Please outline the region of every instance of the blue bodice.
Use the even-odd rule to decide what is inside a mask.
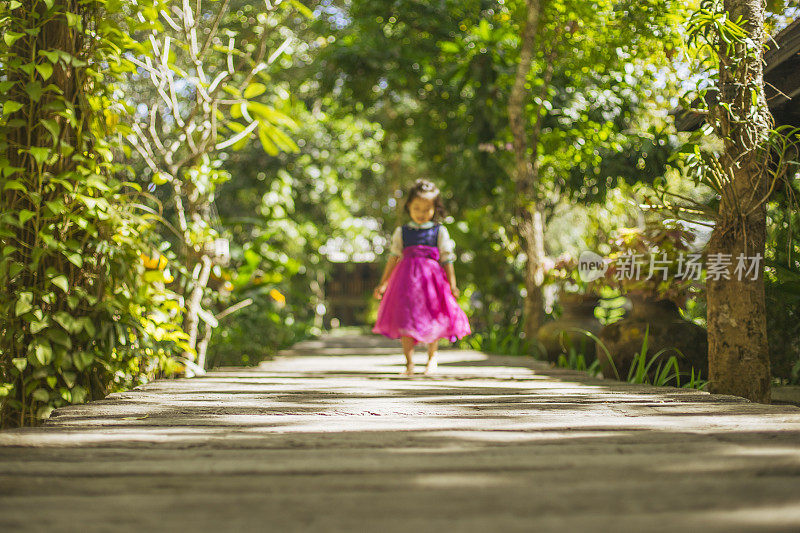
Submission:
[[[413,228],[407,225],[402,225],[402,233],[403,247],[419,245],[425,245],[434,247],[438,247],[438,236],[440,225],[435,223],[433,226],[426,228]]]

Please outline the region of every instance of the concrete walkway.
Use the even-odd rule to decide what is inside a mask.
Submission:
[[[91,404],[64,408],[43,428],[0,432],[0,531],[166,531],[193,532],[264,531],[375,532],[632,531],[800,531],[800,408],[757,405],[739,399],[684,390],[646,387],[591,379],[580,373],[556,370],[526,358],[488,356],[470,351],[442,351],[439,375],[408,379],[399,376],[401,357],[373,337],[306,344],[288,355],[254,369],[218,371],[199,378],[156,382]]]

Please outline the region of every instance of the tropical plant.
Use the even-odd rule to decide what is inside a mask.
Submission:
[[[186,358],[197,358],[198,372],[205,367],[206,348],[218,319],[207,310],[219,296],[207,288],[214,268],[223,266],[230,260],[230,248],[227,238],[220,230],[213,201],[219,187],[232,177],[222,165],[228,150],[242,149],[252,137],[257,137],[265,153],[274,156],[282,151],[297,152],[298,146],[283,130],[296,128],[298,124],[283,111],[288,105],[288,94],[271,86],[271,66],[285,53],[292,50],[296,40],[292,32],[284,32],[281,23],[287,13],[297,10],[310,17],[310,12],[298,1],[267,3],[258,7],[229,1],[174,2],[162,0],[152,24],[136,29],[137,45],[129,59],[137,68],[129,82],[129,104],[135,107],[134,121],[128,141],[145,164],[144,177],[152,181],[153,186],[166,185],[166,197],[173,209],[177,241],[176,258],[183,266],[176,290],[185,298],[186,308],[183,326],[189,337]]]
[[[101,397],[109,392],[181,370],[182,366],[172,356],[175,349],[186,349],[186,337],[174,320],[181,312],[177,298],[155,278],[163,277],[162,271],[148,275],[140,255],[149,256],[153,219],[136,208],[141,196],[139,187],[122,182],[126,170],[115,162],[116,139],[127,131],[119,117],[125,112],[114,85],[131,66],[120,53],[134,45],[120,24],[131,23],[118,14],[119,3],[89,0],[44,0],[36,2],[5,2],[0,5],[0,64],[4,65],[0,80],[0,249],[0,359],[0,426],[28,425],[48,416],[55,407]]]
[[[685,358],[678,348],[665,348],[651,355],[648,354],[649,325],[646,329],[641,348],[634,358],[627,374],[623,380],[614,364],[614,359],[605,344],[599,338],[589,331],[577,328],[568,329],[582,334],[596,342],[609,362],[614,374],[613,378],[639,384],[648,384],[656,386],[674,386],[702,390],[706,387],[708,382],[693,367],[688,373],[679,371],[679,359]],[[585,371],[594,376],[600,373],[600,360],[596,360],[590,365],[586,366],[586,357],[570,343],[569,337],[564,336],[563,353],[558,357],[557,366],[581,371]],[[674,350],[675,354],[665,359],[664,354]],[[688,379],[681,385],[682,378]],[[612,376],[603,376],[608,379]]]
[[[710,206],[714,227],[708,246],[708,256],[732,258],[735,262],[742,258],[757,257],[753,277],[719,276],[709,277],[706,286],[708,306],[709,373],[712,391],[746,397],[754,401],[769,402],[771,383],[764,286],[763,260],[766,238],[766,205],[777,183],[787,179],[786,144],[793,142],[783,133],[775,129],[764,91],[763,76],[763,57],[767,36],[765,24],[765,3],[746,0],[701,0],[699,9],[690,17],[687,34],[693,62],[703,73],[703,84],[685,100],[685,105],[706,118],[703,133],[714,135],[723,143],[718,155],[693,149],[698,176],[716,192],[716,201]]]

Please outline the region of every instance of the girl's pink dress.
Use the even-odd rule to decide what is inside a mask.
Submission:
[[[436,245],[439,225],[430,228],[416,229],[404,225],[402,258],[393,270],[380,303],[376,323],[372,331],[394,339],[407,335],[422,343],[428,343],[444,337],[452,342],[471,333],[467,317],[451,292],[444,268],[439,262],[440,252]]]

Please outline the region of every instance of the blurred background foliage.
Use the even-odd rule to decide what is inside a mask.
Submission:
[[[94,82],[75,88],[88,96],[64,105],[95,119],[78,151],[60,150],[42,166],[34,149],[21,171],[10,157],[1,160],[3,260],[0,281],[10,289],[0,299],[0,398],[3,425],[25,425],[47,416],[53,407],[87,400],[155,377],[198,373],[220,365],[253,365],[299,340],[336,325],[327,291],[339,263],[370,263],[379,275],[388,234],[404,220],[402,195],[415,178],[428,177],[440,185],[449,216],[445,220],[459,252],[456,272],[474,333],[461,345],[500,353],[531,353],[534,347],[521,336],[525,257],[510,217],[516,194],[508,179],[513,163],[506,105],[517,61],[523,1],[519,0],[391,0],[198,1],[199,11],[188,18],[180,2],[157,0],[142,2],[52,0],[43,3],[67,33],[96,27],[98,40],[77,51],[14,33],[41,24],[17,1],[0,5],[2,85],[33,75],[46,93],[50,53],[56,68],[84,69]],[[542,43],[528,81],[532,96],[526,111],[542,115],[538,147],[547,257],[576,256],[584,249],[607,255],[616,230],[676,217],[646,206],[667,188],[711,206],[714,194],[692,179],[690,165],[676,154],[689,143],[705,142],[676,131],[671,113],[691,81],[682,28],[695,4],[668,0],[551,0],[543,11]],[[786,189],[770,204],[768,258],[769,329],[776,377],[798,381],[800,285],[798,221]],[[13,264],[31,263],[17,245],[46,226],[15,189],[36,190],[41,179],[54,184],[48,201],[75,197],[76,187],[86,187],[85,216],[70,203],[49,205],[50,239],[57,239],[58,218],[79,216],[105,230],[76,234],[71,252],[47,240],[43,257],[60,256],[20,277]],[[0,149],[10,155],[15,131],[37,116],[80,129],[63,110],[39,108],[36,87],[16,84],[0,96]],[[76,298],[87,291],[98,301],[75,307],[64,324],[42,324],[38,316],[67,310],[56,300],[62,291]],[[773,0],[768,20],[774,33],[798,15],[796,7]],[[699,293],[681,309],[685,317],[703,325],[704,301]],[[603,320],[614,320],[620,293],[604,288]],[[559,286],[548,287],[546,309],[552,319],[559,315]],[[200,63],[191,55],[191,29],[209,51]],[[363,294],[366,328],[376,306]],[[34,66],[24,62],[32,49],[41,52]],[[41,147],[51,150],[52,140],[43,129]],[[92,185],[85,175],[99,176],[107,186]],[[191,319],[193,297],[198,296],[197,317]],[[220,86],[218,102],[205,98]],[[64,289],[57,265],[66,265]],[[195,113],[205,118],[188,129]],[[198,349],[208,355],[198,368]],[[46,341],[54,350],[33,348]],[[215,131],[206,146],[203,132]],[[55,89],[47,99],[63,100]],[[186,331],[198,329],[190,343]]]

